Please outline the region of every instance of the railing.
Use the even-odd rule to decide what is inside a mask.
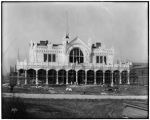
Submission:
[[[60,64],[53,62],[55,63],[33,63],[21,62],[17,62],[17,69],[21,69],[32,68],[70,68],[75,69],[73,68],[80,69],[78,68],[87,69],[105,69],[114,70],[118,69],[116,70],[123,69],[129,69],[129,64],[115,64],[111,65],[99,64],[99,65],[91,63],[83,63],[79,64],[73,63],[69,63],[68,65],[64,65]]]

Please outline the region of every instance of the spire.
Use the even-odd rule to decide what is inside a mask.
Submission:
[[[69,27],[68,18],[69,20],[68,16],[68,12],[66,10],[66,34],[65,38],[69,39]]]

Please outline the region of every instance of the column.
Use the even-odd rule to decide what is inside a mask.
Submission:
[[[78,76],[77,75],[78,75],[76,71],[76,83],[77,85],[78,83]]]
[[[56,84],[58,85],[59,84],[58,79],[58,71],[56,71]]]
[[[68,71],[66,71],[66,83],[68,86]]]
[[[73,64],[74,62],[74,49],[73,51]]]
[[[104,56],[102,56],[102,62],[104,65]]]
[[[25,86],[27,83],[27,70],[25,70]]]
[[[85,86],[87,83],[87,71],[85,69]]]
[[[19,78],[19,69],[17,72],[17,85],[21,84],[20,83]]]
[[[59,84],[58,79],[58,71],[56,71],[56,84],[58,85]]]
[[[111,86],[112,88],[114,84],[113,81],[113,71],[111,71],[111,75],[112,73],[111,78]]]
[[[103,69],[103,86],[105,83],[105,71]]]
[[[36,85],[38,85],[38,70],[36,70]]]
[[[128,72],[127,75],[127,84],[130,84],[130,70],[126,71]]]
[[[122,83],[121,75],[122,71],[120,71],[119,76],[119,84],[123,84]]]
[[[48,70],[46,70],[46,85],[48,85]]]
[[[96,85],[96,71],[94,71],[94,85]]]

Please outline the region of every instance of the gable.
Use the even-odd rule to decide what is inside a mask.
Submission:
[[[89,49],[88,45],[83,42],[82,40],[77,37],[75,38],[71,41],[68,43],[68,49],[70,46],[77,45],[83,46],[88,49]]]

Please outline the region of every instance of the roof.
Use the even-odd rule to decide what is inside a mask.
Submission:
[[[58,46],[63,44],[53,44],[53,46]]]
[[[132,66],[132,68],[141,69],[148,68],[148,64],[146,63],[133,63]]]

